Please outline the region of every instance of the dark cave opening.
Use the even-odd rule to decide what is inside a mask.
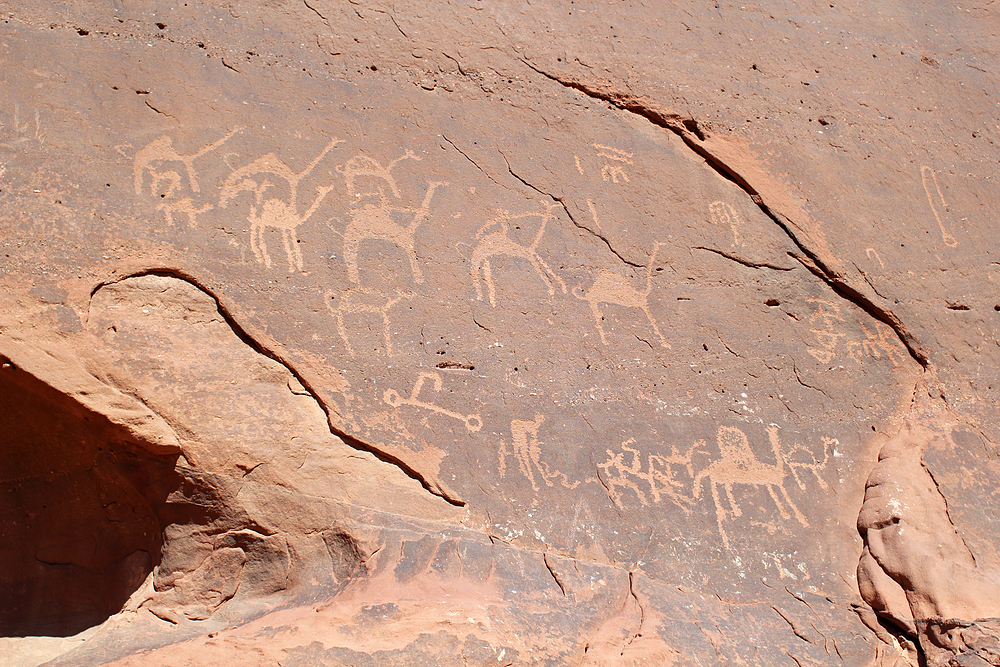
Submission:
[[[176,455],[159,456],[148,453],[122,427],[91,411],[0,357],[0,602],[0,636],[70,636],[101,623],[121,609],[132,593],[137,590],[161,558],[163,527],[162,519],[167,497],[183,482],[175,470]]]

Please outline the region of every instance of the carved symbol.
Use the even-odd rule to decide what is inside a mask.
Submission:
[[[690,512],[689,505],[695,503],[693,499],[678,492],[685,487],[673,477],[673,466],[678,465],[687,470],[689,477],[694,477],[691,462],[691,452],[705,441],[698,441],[682,456],[674,446],[670,455],[652,454],[648,456],[645,471],[638,450],[628,446],[636,441],[633,437],[621,443],[621,452],[616,453],[607,449],[608,459],[596,468],[605,472],[598,481],[604,485],[614,503],[624,510],[623,495],[618,489],[633,491],[643,505],[650,505],[635,479],[648,485],[653,502],[660,502],[661,496],[665,496],[686,513]],[[628,454],[632,459],[626,464],[625,459]]]
[[[170,137],[165,135],[154,140],[137,152],[134,161],[134,186],[135,194],[141,194],[144,176],[147,172],[151,177],[150,194],[156,195],[160,183],[164,181],[169,182],[164,196],[170,197],[183,179],[176,171],[172,170],[162,172],[157,170],[155,164],[163,162],[179,162],[184,166],[191,191],[198,193],[200,189],[193,163],[198,158],[218,148],[243,128],[237,128],[232,130],[223,137],[192,154],[184,155],[177,152]]]
[[[418,399],[419,394],[426,379],[431,379],[433,383],[433,391],[438,392],[442,389],[442,378],[437,372],[420,372],[409,397],[404,399],[397,391],[390,389],[386,390],[384,394],[384,401],[392,407],[399,407],[404,404],[426,409],[462,421],[469,432],[478,432],[482,427],[482,420],[478,414],[464,415]]]
[[[882,259],[877,251],[873,248],[866,248],[866,254],[870,260],[874,254],[874,258],[877,259],[883,270],[885,265]]]
[[[503,255],[526,260],[531,263],[537,274],[545,284],[550,295],[554,295],[554,288],[549,276],[560,285],[562,292],[566,293],[566,286],[563,280],[550,269],[537,253],[537,247],[543,235],[548,221],[556,217],[552,212],[558,204],[543,204],[545,212],[533,212],[516,215],[512,215],[503,210],[499,211],[497,217],[479,229],[476,236],[479,240],[472,253],[472,274],[477,300],[482,300],[483,295],[480,274],[481,270],[487,286],[491,306],[496,306],[494,280],[492,275],[491,258]],[[535,216],[541,217],[540,225],[532,243],[526,246],[516,242],[508,236],[511,221]],[[488,233],[484,232],[497,225],[499,230]]]
[[[731,227],[733,233],[734,239],[732,246],[741,246],[746,245],[740,241],[740,230],[743,223],[738,213],[734,207],[727,203],[722,201],[714,201],[709,206],[710,215],[713,223],[721,225],[727,225]]]
[[[296,228],[310,218],[327,194],[333,189],[332,185],[318,186],[316,198],[304,214],[299,215],[297,199],[299,182],[310,173],[327,153],[345,140],[334,138],[303,171],[295,173],[274,154],[270,153],[231,173],[222,186],[220,204],[224,209],[231,200],[244,191],[251,191],[256,195],[247,220],[251,223],[250,241],[256,260],[270,269],[271,261],[262,235],[267,228],[274,228],[280,231],[289,266],[289,273],[303,269],[303,261],[296,234]],[[263,197],[265,191],[275,185],[268,180],[248,178],[259,174],[271,174],[286,180],[289,190],[288,201],[271,197],[265,201]]]
[[[595,143],[591,145],[597,150],[598,156],[606,158],[610,160],[629,164],[633,164],[631,158],[635,155],[619,149]],[[627,182],[631,181],[622,167],[616,164],[606,163],[601,170],[602,179],[606,182],[610,180],[617,185],[620,178]]]
[[[727,513],[723,508],[719,497],[718,486],[724,486],[731,510],[729,512],[734,518],[742,516],[742,510],[733,495],[733,486],[737,484],[759,487],[764,485],[784,519],[791,518],[776,494],[776,489],[780,492],[785,502],[801,525],[808,526],[808,522],[793,503],[783,485],[787,475],[775,425],[767,428],[776,462],[772,464],[766,464],[759,460],[749,446],[746,435],[738,428],[719,426],[717,440],[720,453],[720,458],[698,473],[694,480],[693,494],[696,499],[700,496],[702,480],[707,477],[715,506],[718,526],[724,546],[730,548],[722,520]]]
[[[597,215],[596,209],[592,199],[589,198],[586,200],[593,219],[598,228],[603,230],[602,226]]]
[[[837,330],[837,322],[843,323],[844,319],[840,315],[840,309],[837,304],[819,299],[808,299],[812,303],[817,304],[818,311],[810,316],[810,323],[814,326],[810,330],[817,338],[822,348],[807,348],[808,352],[821,363],[828,364],[835,357],[838,340],[846,334]],[[817,328],[816,324],[819,319],[823,324],[822,328]]]
[[[921,170],[922,183],[924,188],[933,213],[939,225],[944,243],[950,247],[957,247],[957,241],[952,234],[948,232],[935,204],[931,191],[929,187],[927,175],[930,174],[932,180],[942,206],[947,212],[947,204],[944,198],[936,177],[935,171],[930,166],[922,165]]]
[[[659,247],[665,243],[654,242],[654,247],[647,268],[646,288],[642,293],[635,289],[627,277],[612,271],[601,271],[592,286],[585,292],[579,287],[574,288],[573,293],[577,298],[589,302],[595,319],[595,323],[603,343],[608,344],[602,324],[603,315],[598,304],[604,303],[639,309],[645,314],[660,340],[663,347],[670,348],[670,345],[660,331],[648,307],[648,297],[652,288],[652,270]]]
[[[343,340],[349,355],[353,356],[354,352],[348,337],[344,321],[345,314],[353,314],[376,313],[381,316],[383,327],[383,333],[388,357],[393,355],[390,333],[390,324],[388,312],[395,304],[404,299],[411,299],[415,295],[396,291],[396,297],[390,298],[383,294],[366,288],[356,288],[338,295],[332,291],[327,291],[324,296],[325,303],[332,316],[336,319],[339,334]]]
[[[417,229],[429,213],[429,205],[437,187],[448,186],[447,182],[430,182],[420,208],[389,206],[383,186],[379,186],[375,192],[358,193],[355,189],[355,179],[362,176],[379,178],[387,184],[394,197],[399,198],[400,194],[390,171],[397,163],[405,159],[420,160],[410,150],[405,155],[391,162],[388,168],[384,168],[374,159],[361,155],[352,158],[346,163],[336,167],[344,175],[348,192],[358,198],[378,196],[379,204],[366,201],[352,208],[350,221],[347,225],[343,235],[343,253],[350,281],[354,283],[360,283],[357,258],[359,246],[363,241],[372,240],[386,241],[404,249],[408,257],[415,282],[419,284],[423,282],[423,276],[418,263],[414,247],[414,236]],[[393,213],[413,213],[413,219],[406,225],[399,224],[393,217]]]
[[[502,445],[500,452],[500,476],[505,478],[506,468],[506,458],[511,455],[516,457],[522,474],[529,480],[534,491],[538,492],[539,488],[535,479],[534,471],[537,470],[541,478],[547,486],[553,487],[553,480],[561,478],[561,485],[566,488],[573,489],[579,485],[581,481],[576,481],[571,484],[565,474],[557,470],[552,470],[547,462],[541,461],[541,449],[538,437],[538,431],[545,419],[544,415],[536,413],[534,421],[515,419],[511,421],[512,446],[514,451],[509,450],[505,441],[501,441]]]

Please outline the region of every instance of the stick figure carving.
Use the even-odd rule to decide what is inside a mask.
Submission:
[[[343,237],[344,258],[348,269],[349,279],[356,284],[360,282],[357,258],[359,246],[363,241],[370,240],[386,241],[402,248],[407,254],[415,282],[419,284],[423,282],[423,275],[418,263],[414,247],[414,236],[417,229],[429,213],[429,204],[437,187],[448,186],[447,182],[430,182],[420,208],[389,206],[382,188],[377,192],[380,204],[365,203],[351,210],[351,220],[347,225]],[[413,218],[405,226],[395,221],[392,213],[413,213]]]
[[[733,495],[733,486],[737,484],[757,487],[764,486],[784,519],[792,518],[776,494],[776,488],[801,525],[808,526],[808,522],[794,504],[783,486],[787,473],[777,434],[777,427],[772,425],[767,429],[775,460],[775,464],[768,464],[759,460],[749,446],[746,435],[738,428],[722,426],[718,428],[717,441],[721,456],[698,473],[694,480],[693,494],[696,499],[700,496],[702,480],[707,477],[715,506],[718,526],[724,546],[729,548],[728,538],[723,525],[723,518],[727,513],[723,508],[719,497],[718,486],[724,486],[731,510],[729,512],[734,518],[742,516],[742,510]]]
[[[640,489],[639,483],[648,484],[652,502],[659,503],[664,495],[685,513],[690,513],[690,506],[695,502],[692,498],[683,493],[685,485],[675,478],[674,467],[679,466],[686,470],[690,479],[694,477],[691,460],[692,452],[704,441],[698,441],[682,455],[674,445],[670,454],[650,454],[647,458],[645,471],[639,450],[628,445],[635,444],[635,438],[630,438],[620,444],[620,453],[607,449],[608,459],[596,467],[604,473],[596,480],[605,487],[611,500],[621,509],[625,509],[624,492],[632,490],[644,507],[650,504],[644,491]],[[630,462],[626,463],[626,458],[630,458]]]
[[[336,319],[339,334],[343,340],[349,355],[354,356],[354,352],[348,337],[344,321],[345,314],[357,314],[376,313],[381,316],[383,327],[383,333],[388,357],[393,355],[390,331],[389,310],[396,304],[404,299],[411,299],[415,295],[408,293],[396,292],[396,296],[392,297],[367,288],[357,288],[338,294],[333,291],[327,291],[324,296],[325,303],[332,316]]]
[[[201,191],[193,164],[196,159],[218,148],[242,128],[237,128],[232,130],[223,137],[192,154],[182,155],[174,148],[171,137],[164,135],[154,140],[136,153],[134,160],[134,187],[136,195],[141,194],[145,173],[151,176],[150,193],[155,195],[159,185],[163,181],[169,182],[164,196],[170,197],[181,184],[182,178],[176,171],[172,170],[162,172],[157,170],[156,165],[161,162],[181,162],[186,172],[190,189],[196,193]]]
[[[566,488],[573,489],[580,485],[580,480],[570,483],[566,474],[551,468],[547,462],[541,461],[541,449],[538,437],[538,432],[545,419],[544,415],[536,413],[534,420],[515,419],[511,421],[512,451],[509,450],[505,441],[501,441],[502,445],[500,451],[500,469],[501,477],[505,477],[506,465],[506,458],[513,454],[518,462],[521,472],[529,480],[534,491],[540,491],[534,473],[535,469],[547,486],[553,487],[553,480],[561,479],[561,485]]]
[[[557,216],[551,211],[559,206],[554,203],[547,204],[543,203],[544,211],[512,215],[504,210],[500,210],[495,218],[479,229],[476,236],[479,240],[472,253],[472,264],[471,269],[477,300],[482,300],[483,292],[480,277],[481,271],[488,289],[490,305],[496,307],[495,284],[492,274],[491,258],[503,255],[526,260],[531,263],[537,274],[546,285],[549,295],[554,295],[553,281],[558,283],[563,293],[567,291],[564,281],[550,269],[537,253],[537,248],[549,221]],[[535,216],[541,217],[540,225],[531,244],[526,246],[515,241],[509,237],[510,222]],[[492,227],[498,227],[497,231],[486,233]]]
[[[603,315],[599,304],[604,303],[639,309],[644,313],[660,340],[662,346],[667,348],[671,347],[660,331],[656,321],[649,310],[648,297],[652,289],[652,275],[653,267],[658,250],[664,243],[654,242],[654,247],[647,267],[646,288],[641,292],[635,289],[627,277],[612,271],[601,271],[592,286],[585,292],[579,286],[574,288],[573,292],[576,297],[589,303],[595,319],[595,323],[600,335],[602,343],[608,344],[602,324]]]
[[[251,224],[250,235],[251,246],[257,261],[271,268],[271,259],[267,251],[263,235],[266,228],[274,228],[280,231],[289,266],[289,273],[303,270],[303,261],[295,229],[310,218],[328,193],[333,189],[333,185],[319,186],[313,204],[300,216],[298,212],[298,187],[301,180],[310,174],[324,156],[337,145],[345,141],[335,137],[303,171],[295,173],[272,152],[231,173],[222,186],[220,204],[224,209],[231,200],[244,191],[254,192],[254,202],[251,206],[248,220]],[[264,192],[275,185],[268,180],[255,177],[261,174],[271,174],[287,181],[289,193],[287,200],[275,198],[264,199]]]

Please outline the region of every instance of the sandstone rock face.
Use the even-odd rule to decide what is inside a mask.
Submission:
[[[378,2],[56,3],[0,6],[0,554],[0,658],[7,665],[399,665],[1000,664],[1000,531],[995,520],[1000,433],[996,215],[996,49],[990,8],[915,3],[793,4]]]

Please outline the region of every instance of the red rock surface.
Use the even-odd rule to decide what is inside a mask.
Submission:
[[[52,2],[0,6],[0,522],[0,657],[10,665],[828,664],[873,665],[999,664],[997,464],[997,216],[996,21],[992,7],[929,3],[717,4],[610,2],[115,2],[106,5]]]

